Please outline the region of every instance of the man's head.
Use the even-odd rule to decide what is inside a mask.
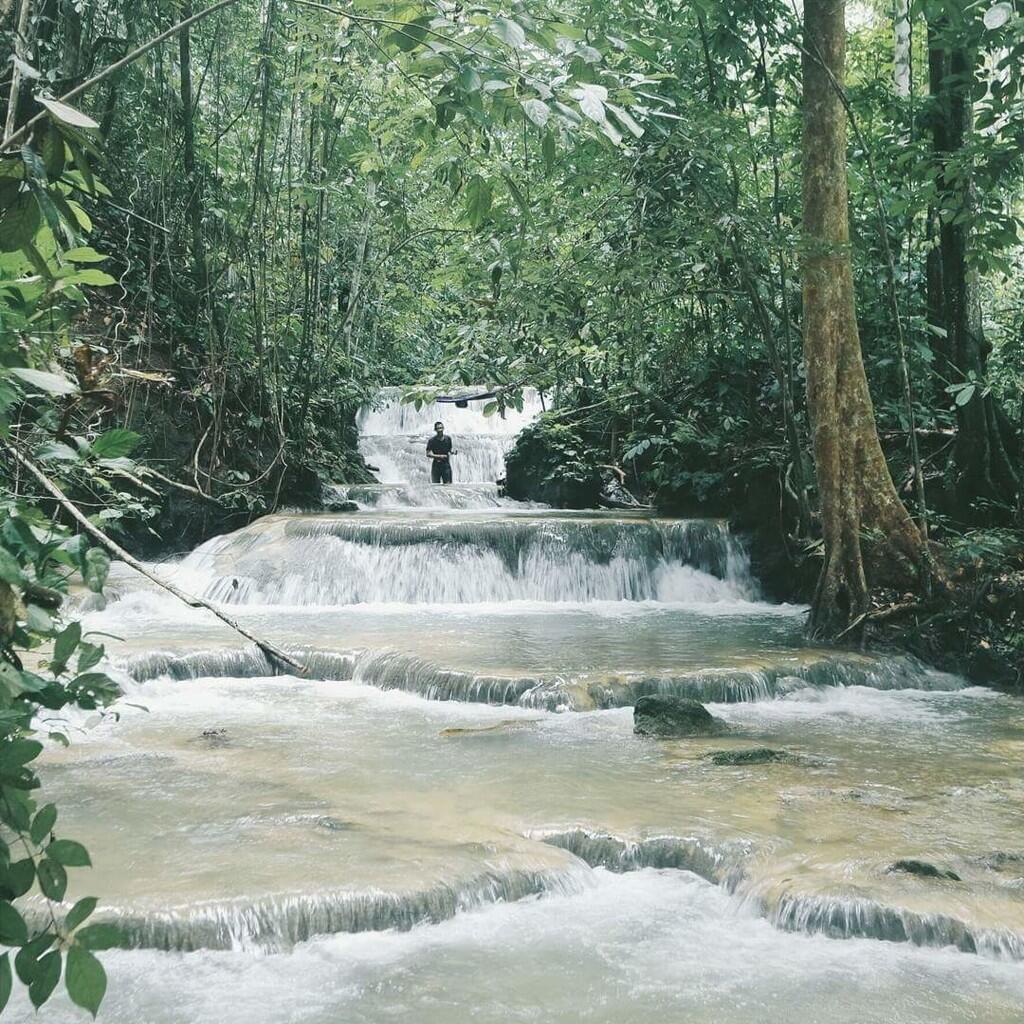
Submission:
[[[442,436],[444,433],[444,425],[442,421],[437,421],[434,425],[435,432],[438,436]]]

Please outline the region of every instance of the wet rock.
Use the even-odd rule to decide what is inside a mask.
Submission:
[[[734,766],[755,765],[775,763],[810,766],[816,763],[812,759],[780,750],[764,747],[733,750],[725,750],[715,751],[709,754],[706,759],[716,766]]]
[[[348,831],[358,827],[352,822],[343,820],[330,816],[320,816],[315,821],[316,827],[335,832],[342,831]]]
[[[227,729],[223,728],[210,728],[202,731],[198,739],[199,742],[208,747],[223,747],[229,745],[230,742]]]
[[[356,512],[360,510],[360,506],[356,501],[348,499],[340,499],[337,498],[325,500],[324,505],[325,509],[330,512]]]
[[[887,873],[906,873],[925,878],[931,878],[960,881],[960,876],[951,870],[940,868],[930,863],[914,859],[902,859],[895,862],[887,868]]]
[[[638,698],[634,708],[634,732],[639,735],[666,738],[676,738],[720,735],[727,731],[726,723],[710,714],[702,704],[692,699],[662,695],[649,695]]]

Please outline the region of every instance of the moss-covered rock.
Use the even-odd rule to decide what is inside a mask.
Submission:
[[[726,723],[710,714],[700,702],[691,699],[660,694],[639,697],[634,708],[634,732],[639,735],[661,738],[679,738],[721,735],[728,730]]]
[[[602,485],[599,455],[575,427],[549,413],[543,415],[523,430],[506,459],[505,493],[516,500],[537,501],[563,508],[589,508],[598,506]]]

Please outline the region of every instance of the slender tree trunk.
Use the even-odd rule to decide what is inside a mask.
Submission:
[[[902,99],[909,99],[911,92],[911,70],[912,26],[910,12],[910,0],[895,0],[894,23],[894,84],[896,95]]]
[[[13,65],[3,137],[7,139],[12,135],[17,127],[19,105],[22,76],[17,64]],[[20,60],[28,63],[28,41],[29,23],[32,5],[31,0],[21,0],[15,29],[14,52]]]
[[[871,534],[872,567],[886,565],[892,581],[918,581],[929,559],[921,534],[897,495],[880,445],[860,347],[849,241],[846,153],[846,114],[839,91],[844,83],[845,45],[845,0],[806,0],[804,10],[805,53],[803,60],[803,201],[804,207],[803,328],[809,414],[812,422],[824,541],[824,563],[812,607],[811,630],[822,635],[838,633],[869,608],[870,590],[861,535]]]
[[[201,308],[208,297],[208,272],[202,228],[202,198],[195,153],[194,103],[192,81],[191,37],[190,29],[186,28],[179,34],[180,83],[180,93],[183,123],[183,162],[187,192],[187,208],[189,224],[193,275],[197,292],[197,308]],[[181,12],[182,19],[192,17],[192,0],[184,0]]]

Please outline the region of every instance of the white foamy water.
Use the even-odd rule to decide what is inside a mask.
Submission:
[[[117,719],[82,715],[69,723],[77,743],[44,754],[44,795],[61,806],[60,828],[87,845],[96,867],[74,878],[75,896],[94,893],[125,948],[102,954],[112,979],[102,1018],[119,1024],[223,1021],[370,1024],[522,1021],[699,1024],[943,1024],[1016,1022],[1024,991],[1024,861],[1019,814],[1024,797],[1023,706],[908,659],[807,646],[801,610],[764,601],[741,543],[722,521],[528,509],[505,501],[485,478],[442,489],[418,479],[422,446],[436,417],[472,450],[476,474],[492,473],[531,410],[502,424],[470,411],[399,407],[392,396],[362,418],[365,442],[400,480],[346,492],[365,508],[352,514],[269,516],[159,569],[293,654],[307,669],[299,679],[205,611],[187,608],[116,570],[110,606],[87,614],[85,628],[105,633],[131,703]],[[649,693],[702,700],[724,726],[716,737],[658,742],[633,735],[632,704]],[[924,877],[898,869],[899,862],[934,864],[942,876]],[[16,993],[12,1019],[31,1020],[24,996]],[[81,1018],[59,999],[51,1020]]]
[[[430,507],[479,508],[507,504],[499,498],[495,482],[505,475],[505,456],[518,433],[540,413],[543,404],[537,393],[529,389],[523,394],[523,410],[506,409],[504,415],[483,416],[487,401],[472,402],[464,409],[452,403],[429,403],[418,409],[412,403],[402,403],[400,388],[385,388],[376,403],[362,410],[358,418],[361,452],[382,486],[376,490],[366,486],[336,488],[339,496],[357,501],[365,507]],[[453,485],[450,489],[430,484],[430,464],[424,449],[437,421],[443,422],[455,445],[452,459]],[[482,389],[459,389],[458,393],[479,393]]]

